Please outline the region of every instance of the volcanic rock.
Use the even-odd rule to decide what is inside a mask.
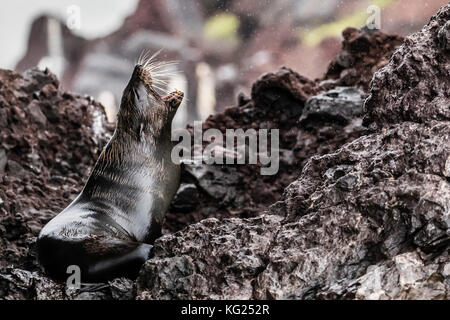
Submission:
[[[380,129],[346,144],[333,153],[313,156],[304,167],[299,178],[286,188],[283,199],[257,218],[224,220],[220,224],[214,219],[205,220],[173,235],[162,237],[155,244],[155,256],[147,261],[138,279],[138,297],[146,299],[165,298],[212,298],[275,299],[292,298],[311,299],[315,298],[346,299],[394,298],[448,299],[450,284],[448,272],[450,236],[450,187],[448,178],[450,155],[450,124],[442,106],[449,106],[448,88],[442,75],[446,72],[447,64],[433,64],[431,60],[408,67],[411,58],[429,54],[445,62],[447,58],[438,44],[438,32],[445,24],[450,13],[450,5],[446,5],[423,30],[411,36],[414,42],[407,39],[388,66],[377,73],[366,108],[369,112],[368,119],[374,121]],[[418,74],[421,81],[434,90],[434,95],[430,96],[430,90],[414,90]],[[399,68],[414,70],[413,74],[400,78]],[[410,98],[411,92],[413,87],[415,104]],[[420,101],[429,101],[425,109]]]
[[[273,176],[260,176],[259,165],[215,165],[185,166],[182,172],[182,187],[174,201],[164,226],[166,234],[155,241],[152,257],[144,263],[137,280],[117,279],[105,284],[91,284],[73,292],[43,275],[37,266],[34,249],[35,238],[44,224],[69,203],[80,190],[111,129],[105,123],[102,107],[90,99],[60,91],[57,79],[49,73],[35,70],[20,74],[9,71],[0,71],[0,156],[4,173],[0,179],[0,251],[0,297],[8,299],[224,299],[448,299],[450,290],[450,262],[448,254],[450,242],[450,168],[449,73],[447,35],[450,4],[440,10],[421,31],[407,38],[388,64],[389,55],[401,43],[400,39],[379,33],[349,29],[344,33],[344,53],[333,63],[324,79],[311,81],[286,68],[264,75],[253,85],[251,98],[240,98],[239,105],[207,119],[202,129],[216,128],[223,132],[228,128],[280,129],[280,148],[282,156],[279,173]],[[360,111],[360,104],[343,102],[340,86],[351,87],[359,102],[368,86],[373,73],[380,67],[385,67],[376,73],[363,111],[346,113],[346,122],[332,117],[326,121],[317,121],[311,126],[298,121],[302,114],[308,119],[307,101],[316,101],[318,110],[325,109],[334,116],[348,107]],[[193,193],[198,192],[198,200],[187,204],[191,213],[185,213],[180,200]],[[337,91],[335,104],[328,99],[331,90]],[[38,106],[47,121],[39,115],[32,103]],[[362,123],[362,115],[370,128],[369,132]]]

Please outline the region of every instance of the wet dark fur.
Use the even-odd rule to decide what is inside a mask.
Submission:
[[[137,65],[129,82],[124,91],[117,119],[117,126],[113,136],[101,154],[82,192],[70,205],[47,224],[42,230],[37,241],[39,261],[47,273],[56,278],[63,279],[67,277],[66,271],[68,266],[75,265],[80,267],[82,281],[104,281],[120,276],[135,277],[144,261],[149,257],[153,241],[161,235],[161,226],[168,207],[179,184],[179,166],[172,162],[170,156],[173,144],[170,139],[171,123],[183,96],[181,92],[174,92],[163,98],[153,89],[151,74],[140,65]]]

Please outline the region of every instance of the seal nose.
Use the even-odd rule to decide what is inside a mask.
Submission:
[[[176,90],[175,92],[177,96],[180,100],[182,100],[184,96],[184,93],[182,91]]]
[[[177,102],[175,106],[173,106],[174,108],[178,107],[181,103],[183,99],[184,95],[184,93],[178,90],[176,90],[175,94],[175,98],[176,102]]]

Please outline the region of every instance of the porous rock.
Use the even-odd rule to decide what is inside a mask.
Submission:
[[[423,123],[433,120],[450,121],[450,55],[447,48],[447,41],[450,16],[449,4],[440,9],[436,15],[431,18],[429,22],[422,30],[407,37],[402,45],[393,55],[389,64],[374,75],[369,96],[365,104],[367,112],[364,122],[374,128],[405,121],[411,121]]]
[[[0,278],[0,296],[10,299],[41,298],[92,299],[211,299],[218,298],[247,299],[289,298],[304,299],[448,299],[450,284],[449,248],[450,200],[450,124],[445,106],[449,107],[448,82],[447,24],[450,8],[448,4],[419,32],[407,39],[388,64],[388,57],[401,40],[380,33],[347,29],[344,34],[344,53],[330,68],[322,84],[307,80],[287,68],[263,76],[254,85],[250,99],[240,99],[240,104],[208,119],[203,128],[285,128],[280,134],[282,150],[291,150],[276,177],[261,177],[257,166],[206,167],[196,172],[183,171],[182,182],[195,185],[199,193],[199,206],[189,215],[169,213],[166,225],[178,232],[164,235],[155,242],[153,255],[143,266],[136,282],[136,293],[132,282],[125,279],[112,281],[96,292],[83,291],[73,295],[64,295],[64,285],[51,281],[38,270],[34,254],[35,237],[44,223],[57,213],[82,186],[81,179],[93,163],[105,136],[94,133],[92,120],[96,106],[91,100],[60,92],[55,78],[47,73],[32,71],[23,75],[12,72],[1,72],[0,103],[1,147],[6,153],[5,171],[15,160],[27,173],[21,180],[10,174],[2,177],[0,193],[2,217],[0,223],[2,258]],[[297,123],[309,98],[339,86],[353,86],[365,90],[373,73],[381,66],[387,66],[376,74],[366,104],[366,122],[373,130],[367,133],[358,114],[344,125],[338,122],[320,123],[312,128],[305,128]],[[220,182],[213,193],[209,189],[227,169],[236,192],[218,206],[218,194],[224,195]],[[23,123],[25,128],[45,125],[47,130],[37,130],[38,145],[34,141],[36,135],[17,135]],[[29,115],[29,103],[36,99],[47,121],[35,110]]]

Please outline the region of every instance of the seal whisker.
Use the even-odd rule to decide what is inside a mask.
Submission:
[[[146,60],[143,66],[144,69],[148,67],[146,66],[153,61],[162,51],[162,49],[159,50],[153,54],[150,58],[146,59]]]
[[[144,57],[148,54],[148,50],[147,49],[143,49],[145,50],[142,50],[140,54],[138,59],[137,64],[142,64],[144,60]]]
[[[155,61],[155,58],[161,53],[162,49],[161,49],[156,52],[150,56],[150,52],[146,51],[143,55],[139,57],[139,64],[142,68],[149,76],[149,83],[156,89],[164,94],[168,94],[168,86],[172,78],[179,76],[180,72],[177,68],[179,62],[174,60],[168,61]]]

